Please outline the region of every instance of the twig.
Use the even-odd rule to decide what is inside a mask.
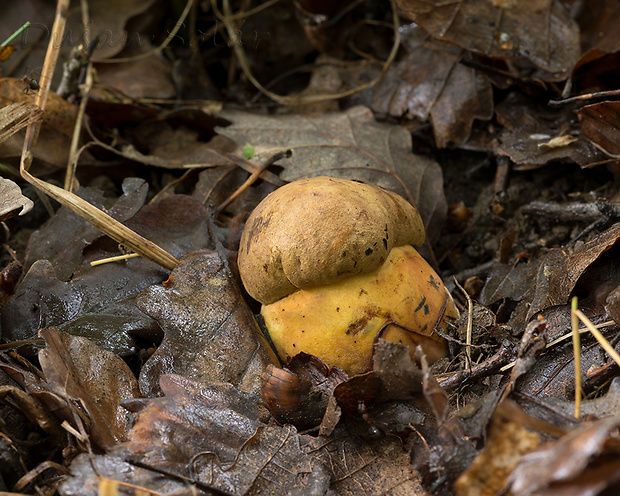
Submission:
[[[89,54],[86,70],[85,84],[81,93],[81,99],[73,131],[72,140],[70,146],[69,155],[65,178],[64,189],[70,192],[74,192],[76,183],[75,178],[78,157],[77,152],[83,121],[90,92],[93,83],[91,58]],[[86,43],[90,43],[90,22],[88,4],[88,0],[81,0],[82,18],[84,29],[84,38]]]
[[[225,25],[235,53],[243,72],[250,82],[261,92],[268,97],[280,104],[285,105],[300,105],[316,103],[343,98],[354,94],[372,87],[381,80],[396,57],[400,43],[400,39],[398,11],[395,0],[390,0],[392,9],[393,19],[394,42],[390,53],[382,68],[380,73],[374,80],[343,92],[335,94],[329,94],[298,96],[282,96],[272,92],[266,88],[257,80],[252,72],[247,58],[237,34],[235,27],[232,22],[234,15],[231,11],[229,0],[223,0],[223,12],[218,8],[216,0],[211,0],[212,9],[215,14]]]
[[[545,349],[548,349],[572,337],[572,332],[562,336],[547,344]],[[599,329],[616,325],[618,324],[615,321],[611,320],[596,325],[596,328]],[[515,366],[515,362],[511,362],[500,369],[500,372],[504,372]],[[580,328],[578,333],[582,334],[587,332],[590,330],[587,328]]]
[[[465,369],[471,369],[471,350],[472,338],[473,316],[473,303],[471,298],[469,295],[459,283],[454,276],[454,281],[456,285],[462,292],[466,298],[468,303],[468,316],[466,334],[466,360]]]
[[[580,310],[577,309],[570,312],[575,314],[582,322],[603,348],[620,367],[620,356],[597,328],[592,323]]]
[[[172,30],[170,31],[168,36],[162,44],[152,50],[135,56],[110,59],[95,60],[98,64],[105,63],[120,63],[131,62],[143,59],[159,53],[165,49],[175,37],[177,33],[183,25],[185,19],[189,13],[194,1],[195,0],[188,0],[188,1],[179,19]]]
[[[611,96],[620,96],[620,90],[611,90],[607,91],[588,93],[567,98],[563,100],[550,100],[548,103],[549,106],[553,108],[562,106],[571,103],[579,101],[586,101],[591,99],[600,98],[607,98]]]
[[[498,351],[493,355],[483,362],[479,363],[470,370],[462,370],[454,373],[445,379],[440,380],[441,387],[448,392],[461,387],[465,384],[499,372],[504,364],[512,358],[515,354],[514,347],[509,340],[505,340]]]
[[[125,254],[106,258],[93,261],[89,264],[93,267],[109,263],[120,261],[124,261],[128,259],[140,256],[136,253],[128,253],[130,254]]]
[[[292,154],[291,150],[283,150],[268,159],[260,166],[256,167],[254,171],[242,185],[232,194],[218,206],[215,213],[216,217],[225,208],[236,199],[249,187],[255,182],[266,169],[278,160],[290,157]]]

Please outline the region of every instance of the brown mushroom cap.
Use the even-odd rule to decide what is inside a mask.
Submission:
[[[252,297],[264,304],[270,304],[300,289],[331,284],[354,275],[366,273],[376,269],[385,261],[393,247],[411,244],[418,245],[423,243],[425,236],[424,226],[416,208],[398,195],[378,187],[347,180],[329,177],[317,177],[292,182],[278,189],[266,197],[250,215],[241,238],[238,260],[240,274],[245,288]]]

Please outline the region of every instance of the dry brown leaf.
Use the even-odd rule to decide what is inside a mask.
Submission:
[[[98,79],[98,84],[92,93],[92,97],[105,101],[111,94],[115,95],[115,90],[120,91],[126,101],[130,99],[137,101],[145,98],[162,99],[176,99],[176,92],[172,80],[172,63],[160,54],[156,53],[152,56],[140,58],[130,63],[118,64],[96,64]],[[140,44],[139,46],[131,47],[121,52],[119,56],[124,57],[139,56],[156,48],[149,44]],[[98,49],[94,54],[99,58],[105,58],[109,52],[108,47],[103,45],[103,55]]]
[[[95,60],[107,59],[116,55],[129,43],[135,43],[140,41],[140,33],[132,30],[127,30],[126,26],[130,19],[141,14],[147,13],[156,0],[89,0],[88,6],[91,23],[89,27],[91,40],[99,36],[99,41],[94,56]],[[80,38],[84,30],[82,20],[82,13],[77,9],[73,16],[69,16],[67,30],[73,33],[73,40],[78,39],[83,42]]]
[[[434,37],[461,47],[490,57],[503,59],[526,58],[542,69],[551,73],[560,73],[568,77],[580,54],[578,25],[571,19],[569,9],[559,0],[465,0],[445,2],[429,2],[425,0],[398,0],[397,2],[404,15],[415,22]]]
[[[219,128],[218,132],[234,140],[241,148],[248,143],[255,148],[256,156],[252,159],[258,163],[278,151],[292,149],[292,158],[280,162],[283,169],[281,178],[288,181],[324,175],[362,181],[395,191],[417,206],[426,227],[428,239],[432,241],[438,236],[447,211],[441,168],[432,159],[412,153],[410,132],[403,127],[376,122],[369,109],[361,106],[352,108],[345,112],[318,115],[266,116],[237,111],[224,111],[221,116],[233,122],[231,126]]]
[[[436,41],[428,41],[419,28],[411,28],[403,45],[407,47],[408,54],[397,64],[389,69],[385,76],[377,85],[374,92],[372,107],[375,112],[400,117],[404,115],[432,122],[437,146],[442,148],[451,143],[460,144],[468,140],[474,119],[489,120],[493,115],[493,99],[491,82],[485,75],[460,63],[464,50]]]
[[[302,449],[317,458],[327,469],[332,479],[331,488],[340,496],[352,496],[362,494],[370,496],[429,496],[423,487],[418,473],[412,469],[408,453],[404,450],[399,437],[389,435],[381,440],[368,440],[357,436],[343,435],[332,438],[328,438],[305,436]]]
[[[32,210],[34,203],[28,198],[21,194],[21,188],[11,180],[0,177],[0,222],[16,215],[23,215]]]
[[[68,159],[72,134],[77,113],[77,106],[72,104],[50,92],[43,117],[43,123],[36,147],[33,151],[36,160],[58,168],[66,167]],[[19,102],[32,106],[35,98],[34,91],[28,90],[27,84],[20,79],[10,78],[0,79],[0,107]],[[20,132],[12,136],[0,145],[0,157],[4,159],[16,159],[21,156],[24,138],[24,133]],[[88,151],[84,157],[84,159],[89,157]]]
[[[613,494],[617,490],[620,478],[620,447],[618,443],[618,429],[620,425],[620,417],[616,415],[584,425],[552,443],[547,443],[537,450],[523,456],[510,476],[510,493],[516,496],[527,496],[535,494],[544,494],[549,496],[599,494],[603,494],[605,490],[611,488]]]
[[[15,102],[0,109],[0,144],[14,134],[28,125],[42,118],[43,113],[41,109],[35,105],[23,102]]]
[[[502,411],[500,406],[490,426],[485,448],[475,459],[469,468],[456,482],[454,488],[456,496],[477,496],[483,494],[498,494],[506,484],[509,476],[523,454],[531,452],[539,446],[541,441],[540,435],[532,431]]]

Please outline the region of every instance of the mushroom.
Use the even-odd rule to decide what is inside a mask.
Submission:
[[[238,262],[241,279],[250,296],[262,303],[261,315],[279,357],[284,361],[301,352],[315,355],[330,366],[338,366],[350,375],[366,372],[372,367],[373,345],[379,337],[409,346],[413,357],[416,345],[421,345],[430,362],[446,355],[446,342],[434,329],[446,329],[447,321],[458,316],[458,311],[440,278],[411,245],[421,245],[425,237],[424,226],[416,208],[398,195],[378,187],[331,177],[317,177],[291,182],[268,195],[250,215],[241,237]]]

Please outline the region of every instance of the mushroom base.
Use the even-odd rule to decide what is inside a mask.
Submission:
[[[401,246],[391,250],[387,259],[379,269],[363,275],[353,277],[332,285],[300,290],[272,304],[263,306],[261,312],[267,329],[281,359],[285,361],[302,351],[316,356],[331,366],[339,367],[350,375],[362,373],[372,369],[373,345],[379,337],[408,346],[413,357],[417,345],[421,345],[430,363],[447,355],[446,341],[434,332],[434,328],[445,329],[447,320],[457,318],[458,311],[441,280],[426,261],[410,246]]]

